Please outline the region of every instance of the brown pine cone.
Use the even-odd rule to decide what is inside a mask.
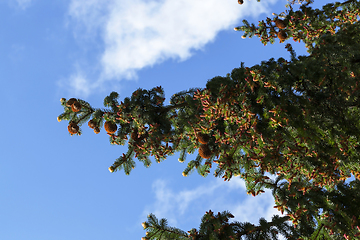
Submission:
[[[242,5],[243,4],[243,0],[238,0],[238,4]]]
[[[280,19],[276,19],[275,22],[276,26],[280,29],[285,29],[286,27],[286,25],[284,21]]]
[[[212,153],[207,144],[202,144],[199,148],[199,155],[203,158],[207,159],[211,157]]]
[[[71,135],[78,133],[79,129],[79,125],[78,127],[76,123],[70,123],[68,126],[68,130]]]
[[[197,134],[198,140],[201,144],[206,144],[208,143],[210,138],[209,135],[201,133],[199,133]]]
[[[71,106],[73,112],[77,112],[81,110],[81,104],[77,101],[75,101]]]
[[[71,98],[67,101],[66,105],[67,107],[71,107],[72,104],[78,100],[74,98]]]
[[[148,132],[147,131],[143,134],[142,134],[138,140],[141,141],[149,136]]]
[[[95,127],[94,130],[94,131],[96,134],[100,133],[100,131],[99,127]]]
[[[93,119],[88,122],[88,126],[92,129],[94,129],[96,126],[96,124]]]
[[[110,134],[111,134],[115,133],[117,129],[117,125],[113,122],[109,121],[106,121],[104,125],[105,130]]]
[[[131,139],[135,140],[133,141],[138,141],[139,140],[138,136],[138,132],[137,129],[134,129],[132,133],[131,134]]]
[[[281,40],[285,40],[287,37],[287,35],[285,31],[283,30],[282,30],[278,32],[278,38]]]

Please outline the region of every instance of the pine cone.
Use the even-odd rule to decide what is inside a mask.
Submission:
[[[67,101],[66,105],[67,107],[71,107],[72,104],[78,100],[74,98],[71,98]]]
[[[92,129],[94,129],[96,126],[96,124],[93,119],[88,122],[88,126]]]
[[[243,0],[238,0],[238,4],[242,5],[243,4]]]
[[[133,141],[138,141],[139,140],[138,136],[138,132],[136,128],[134,131],[133,129],[133,132],[131,134],[131,139],[135,140]]]
[[[81,104],[77,101],[75,101],[71,106],[73,112],[77,112],[81,110]]]
[[[141,141],[149,136],[148,132],[147,131],[143,134],[142,134],[138,140]]]
[[[96,134],[100,133],[100,131],[99,127],[95,127],[94,130],[94,131]]]
[[[117,125],[113,122],[109,121],[106,121],[104,125],[105,130],[110,134],[111,134],[115,133],[117,129]]]
[[[68,130],[71,135],[78,133],[79,129],[79,125],[78,127],[76,123],[70,123],[68,126]]]
[[[285,29],[286,27],[286,25],[284,21],[280,19],[276,19],[275,22],[276,26],[280,29]]]
[[[278,38],[281,40],[285,40],[287,37],[287,35],[285,31],[283,30],[282,30],[278,32]]]
[[[211,157],[212,153],[207,144],[202,144],[199,148],[199,153],[201,157],[207,159]]]
[[[208,143],[210,138],[209,135],[201,133],[199,133],[197,134],[198,140],[201,144],[206,144]]]

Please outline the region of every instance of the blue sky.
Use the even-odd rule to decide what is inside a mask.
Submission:
[[[235,215],[235,220],[257,223],[260,216],[269,219],[276,213],[270,192],[254,198],[246,194],[244,183],[239,179],[224,182],[211,176],[204,178],[194,173],[186,178],[181,175],[187,163],[178,163],[176,155],[159,164],[154,163],[148,170],[139,164],[128,177],[122,172],[110,173],[107,168],[127,149],[110,145],[105,132],[95,135],[92,130],[84,126],[82,136],[69,136],[66,122],[57,123],[56,117],[63,111],[58,99],[74,97],[89,101],[95,107],[102,107],[103,98],[112,91],[118,91],[121,98],[128,96],[139,87],[148,89],[159,85],[163,86],[167,97],[179,91],[194,87],[204,87],[208,79],[217,76],[224,76],[243,62],[249,67],[271,57],[291,59],[289,54],[278,40],[274,45],[263,46],[258,38],[242,39],[242,33],[233,31],[245,19],[255,23],[274,12],[279,13],[285,10],[286,0],[264,0],[260,3],[246,0],[243,5],[238,5],[236,0],[185,0],[179,1],[108,0],[0,0],[0,80],[1,124],[2,128],[0,142],[0,240],[58,240],[139,239],[146,234],[141,225],[148,213],[154,213],[160,218],[168,218],[169,223],[186,231],[199,226],[201,217],[208,210],[218,211],[229,210]],[[304,45],[292,43],[298,54],[306,54]]]

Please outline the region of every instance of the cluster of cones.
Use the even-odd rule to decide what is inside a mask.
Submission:
[[[275,22],[276,27],[278,27],[280,29],[285,29],[286,27],[286,25],[284,21],[280,19],[276,19]],[[280,40],[282,41],[286,39],[287,37],[286,31],[284,30],[280,30],[277,35]]]
[[[74,98],[70,98],[66,103],[66,106],[71,108],[73,112],[78,112],[80,111],[82,107],[78,100]],[[114,134],[117,130],[117,126],[114,122],[110,121],[106,121],[104,125],[105,130],[110,134]],[[68,130],[71,135],[76,134],[79,132],[79,126],[74,122],[70,122],[68,126]],[[94,129],[94,131],[96,134],[100,133],[100,128],[99,128],[93,118],[88,122],[88,126],[92,129]]]
[[[66,106],[71,108],[73,112],[77,112],[81,110],[81,104],[75,98],[71,98],[66,102]],[[75,134],[79,132],[79,126],[74,122],[70,122],[68,126],[68,130],[71,135]]]
[[[112,134],[114,134],[117,130],[117,126],[114,122],[108,121],[106,121],[104,125],[104,127],[107,133]],[[70,122],[70,123],[68,126],[68,130],[71,135],[78,133],[79,129],[79,127],[76,123],[72,122]],[[93,119],[88,122],[88,126],[93,129],[96,134],[100,133],[100,129],[96,124],[96,123]]]
[[[80,111],[82,106],[81,105],[77,100],[78,99],[72,98],[71,98],[67,101],[66,105],[67,107],[71,107],[72,111],[75,112],[76,112]]]
[[[201,133],[198,133],[197,135],[197,139],[201,144],[201,146],[199,148],[199,154],[202,158],[207,159],[211,157],[212,153],[208,145],[208,143],[210,139],[209,135]]]
[[[100,131],[99,126],[98,128],[96,122],[92,119],[88,122],[88,126],[92,129],[94,129],[94,131],[96,134],[100,133]]]

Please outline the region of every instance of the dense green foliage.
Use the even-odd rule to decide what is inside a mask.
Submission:
[[[233,216],[228,212],[215,214],[210,211],[204,215],[199,230],[193,229],[187,232],[168,226],[165,219],[158,220],[152,213],[143,225],[147,232],[145,239],[277,239],[279,235],[294,239],[360,239],[360,120],[359,88],[360,74],[360,46],[359,1],[351,0],[342,3],[326,4],[321,10],[310,8],[311,1],[307,1],[295,12],[290,4],[287,11],[261,22],[256,26],[244,20],[244,25],[234,29],[244,32],[244,37],[259,36],[264,44],[273,43],[277,37],[282,42],[288,39],[305,43],[310,56],[297,56],[289,42],[285,46],[291,56],[291,61],[270,59],[252,67],[245,67],[243,63],[225,77],[215,77],[208,81],[205,88],[179,92],[171,97],[170,105],[164,106],[164,91],[160,86],[149,90],[139,89],[119,103],[117,93],[113,92],[104,101],[105,109],[97,109],[81,99],[61,100],[65,110],[57,119],[69,121],[69,133],[81,135],[79,126],[85,122],[98,133],[103,124],[112,144],[123,145],[128,142],[128,151],[118,158],[108,170],[112,172],[123,169],[128,175],[135,166],[135,157],[147,167],[151,166],[151,155],[158,163],[176,152],[181,152],[179,161],[184,162],[187,154],[193,153],[198,149],[198,155],[195,160],[189,161],[183,175],[187,175],[195,169],[203,176],[209,175],[211,167],[216,167],[214,174],[226,180],[238,176],[245,180],[248,192],[255,196],[263,192],[266,188],[272,190],[277,210],[287,213],[285,217],[274,216],[270,223],[261,218],[257,226],[249,223],[229,222]],[[265,173],[278,175],[275,180],[268,178]],[[356,179],[345,183],[352,175]]]

